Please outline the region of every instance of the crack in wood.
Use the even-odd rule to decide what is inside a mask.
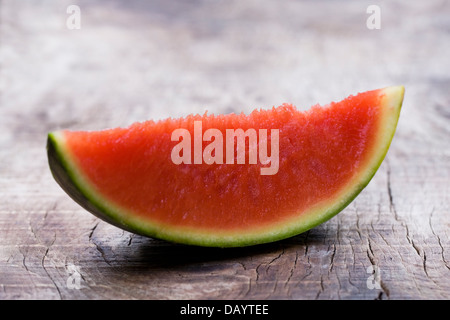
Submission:
[[[288,286],[292,277],[297,266],[298,256],[298,252],[296,249],[295,253],[295,257],[293,265],[290,270],[290,273],[286,281],[285,286]]]
[[[441,250],[441,257],[444,264],[447,269],[450,270],[450,267],[448,263],[445,258],[444,253],[444,248],[441,242],[441,240],[439,236],[434,230],[433,226],[432,225],[432,217],[434,213],[435,209],[434,206],[429,216],[429,225],[433,235],[437,238],[437,241],[439,246]]]
[[[56,239],[56,233],[53,241],[46,249],[41,261],[41,264],[43,269],[47,275],[49,279],[53,284],[59,296],[60,301],[61,300],[63,299],[60,288],[58,286],[55,281],[51,276],[45,265],[45,260],[49,251],[50,248],[54,243]]]

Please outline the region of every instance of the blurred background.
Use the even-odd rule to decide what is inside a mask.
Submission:
[[[391,1],[369,0],[332,1],[244,0],[127,0],[104,1],[92,0],[0,0],[0,289],[0,297],[74,297],[114,297],[128,286],[136,297],[161,297],[236,297],[229,292],[231,279],[241,279],[237,297],[266,297],[269,291],[275,297],[313,298],[354,297],[448,297],[449,280],[440,276],[449,270],[450,140],[450,1],[438,0]],[[309,255],[321,268],[302,267],[300,258],[296,270],[285,272],[290,285],[266,288],[276,276],[266,279],[259,291],[256,282],[266,265],[276,271],[277,244],[258,256],[243,257],[236,265],[229,256],[219,264],[191,261],[191,268],[179,266],[172,272],[159,270],[186,250],[170,247],[154,251],[144,249],[159,243],[140,240],[141,247],[127,248],[140,242],[130,235],[98,221],[68,198],[51,177],[45,150],[47,133],[56,129],[93,130],[129,125],[136,121],[185,116],[190,113],[248,113],[257,108],[270,108],[288,101],[301,109],[342,99],[349,95],[391,85],[405,85],[406,93],[397,132],[387,158],[372,182],[345,214],[316,229]],[[403,281],[385,280],[386,290],[380,293],[365,290],[367,258],[381,264],[381,268],[398,271]],[[81,268],[85,282],[93,291],[69,291],[66,286],[68,260]],[[194,270],[200,271],[198,279],[210,280],[212,291],[190,280]],[[280,244],[284,256],[297,261],[299,247],[294,247],[291,257],[285,244]],[[341,288],[340,274],[350,279],[351,286]],[[106,295],[96,283],[113,287],[113,292]],[[355,211],[359,220],[358,233],[349,234],[355,225]],[[294,282],[307,277],[311,291],[304,290],[305,283]],[[228,276],[222,282],[211,270]],[[202,252],[189,251],[192,256],[203,256]],[[256,279],[253,266],[258,266],[260,273]],[[343,243],[343,247],[336,247],[336,238]],[[304,237],[296,241],[308,245]],[[187,295],[186,287],[196,289]],[[145,276],[138,279],[136,269]],[[384,239],[393,236],[390,244]]]
[[[0,54],[2,91],[1,112],[21,118],[30,134],[43,134],[56,127],[88,129],[127,125],[134,121],[184,116],[189,113],[203,113],[206,109],[211,113],[249,112],[255,108],[267,108],[289,102],[304,110],[317,103],[324,104],[354,93],[391,85],[403,84],[407,87],[406,103],[422,90],[436,97],[436,91],[448,88],[449,70],[449,39],[450,25],[448,1],[224,1],[217,0],[172,1],[60,1],[44,0],[40,1],[1,1],[1,50]],[[366,11],[371,4],[380,7],[380,29],[370,29],[366,26],[371,15]],[[79,7],[79,29],[68,28],[74,21],[67,9],[74,4]],[[11,122],[3,116],[0,124]]]

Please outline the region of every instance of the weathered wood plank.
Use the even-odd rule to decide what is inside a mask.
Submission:
[[[0,1],[0,12],[0,299],[221,299],[450,299],[450,198],[450,75],[449,3],[440,1],[379,2],[382,9],[381,30],[368,30],[366,7],[373,2],[350,1],[346,2],[322,1],[299,2],[267,1],[263,6],[254,1],[198,2],[131,1],[121,2],[80,1],[82,25],[80,30],[68,30],[66,25],[68,1]],[[130,234],[98,220],[71,201],[55,183],[48,169],[45,148],[47,132],[59,128],[95,129],[127,125],[135,121],[179,116],[194,112],[229,113],[268,107],[288,101],[302,108],[342,98],[351,93],[390,85],[405,84],[406,96],[397,132],[386,160],[370,184],[350,206],[332,220],[299,236],[272,244],[236,249],[211,249],[182,246]],[[381,275],[380,287],[372,287],[370,266],[375,266]]]

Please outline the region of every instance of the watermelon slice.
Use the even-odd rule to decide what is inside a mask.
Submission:
[[[184,118],[136,123],[128,127],[89,132],[83,131],[60,131],[49,133],[47,147],[50,168],[56,181],[80,205],[98,217],[116,226],[135,233],[179,243],[206,246],[230,247],[251,245],[275,241],[299,234],[328,220],[345,208],[369,182],[385,157],[396,129],[404,94],[404,87],[396,86],[361,93],[323,107],[315,106],[303,113],[288,103],[268,110],[255,110],[251,114],[205,115],[190,115]],[[229,132],[235,132],[247,133],[243,144],[233,137],[229,146],[226,142]],[[263,174],[264,168],[272,170]]]

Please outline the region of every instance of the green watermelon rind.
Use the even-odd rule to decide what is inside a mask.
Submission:
[[[84,208],[96,216],[109,223],[130,232],[173,242],[191,245],[214,247],[234,247],[254,245],[281,240],[303,233],[329,220],[349,205],[371,181],[387,154],[396,130],[404,95],[404,86],[387,87],[380,91],[384,94],[382,123],[379,130],[380,134],[374,148],[374,153],[365,169],[361,172],[335,197],[326,203],[322,204],[293,220],[283,221],[276,225],[265,227],[260,230],[242,231],[230,233],[222,233],[215,230],[199,230],[180,227],[173,227],[152,222],[134,216],[124,208],[120,208],[104,198],[80,171],[71,158],[70,151],[65,146],[64,139],[61,132],[52,132],[48,134],[47,150],[50,169],[56,181],[69,196]]]

